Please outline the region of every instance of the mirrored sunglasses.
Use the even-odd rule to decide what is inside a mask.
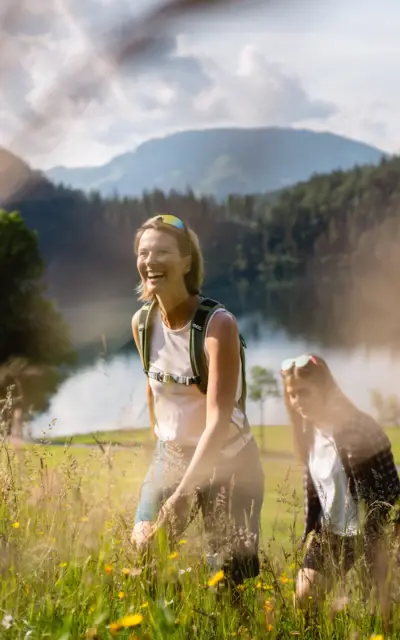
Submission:
[[[281,365],[281,372],[285,373],[295,367],[298,369],[304,368],[306,366],[311,362],[316,366],[318,366],[318,360],[313,356],[308,354],[304,354],[295,358],[289,358],[284,360]]]

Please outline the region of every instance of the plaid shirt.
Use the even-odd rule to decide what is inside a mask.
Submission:
[[[343,422],[335,431],[333,436],[337,450],[348,478],[350,490],[356,503],[364,502],[366,507],[365,536],[370,539],[376,536],[381,525],[390,513],[390,509],[400,497],[400,482],[392,452],[390,440],[373,418],[361,412],[357,412],[353,417]],[[322,507],[311,476],[307,460],[304,469],[303,480],[304,496],[305,526],[303,536],[303,542],[311,531],[317,531],[321,529],[322,521]],[[312,428],[309,424],[306,428]]]

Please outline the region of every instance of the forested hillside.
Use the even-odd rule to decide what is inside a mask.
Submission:
[[[226,291],[243,293],[252,304],[252,291],[282,291],[301,279],[318,299],[329,298],[331,291],[340,292],[339,318],[343,320],[353,313],[353,329],[370,335],[372,328],[362,327],[370,317],[373,326],[381,316],[380,333],[384,336],[400,332],[400,307],[397,301],[400,267],[400,158],[382,161],[378,167],[365,167],[318,176],[284,191],[262,196],[229,196],[222,205],[209,198],[197,198],[190,192],[182,193],[154,191],[139,198],[103,199],[96,193],[87,198],[82,193],[54,186],[43,177],[4,205],[9,210],[20,210],[29,227],[37,229],[52,294],[63,304],[102,297],[133,294],[136,278],[132,241],[136,229],[148,216],[161,211],[168,211],[184,218],[199,234],[205,251],[207,288],[214,291],[221,287]],[[362,321],[358,317],[360,308],[366,309]],[[289,301],[297,298],[299,288]]]

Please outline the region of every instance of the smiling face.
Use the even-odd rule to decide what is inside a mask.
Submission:
[[[319,387],[304,379],[293,377],[295,376],[290,376],[290,380],[287,381],[286,388],[287,397],[291,407],[305,419],[313,420],[323,412],[325,401],[324,395]]]
[[[137,253],[137,266],[140,276],[148,291],[152,296],[168,293],[168,291],[175,292],[178,288],[185,287],[185,275],[189,272],[190,268],[191,260],[190,256],[182,256],[179,247],[177,240],[173,235],[161,229],[150,228],[145,230],[141,236],[138,246]]]

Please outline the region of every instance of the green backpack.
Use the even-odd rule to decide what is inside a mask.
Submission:
[[[208,368],[204,350],[204,344],[208,323],[215,310],[225,308],[225,306],[210,298],[203,298],[191,322],[190,331],[190,358],[193,371],[195,375],[191,377],[179,376],[173,374],[160,372],[149,372],[150,347],[149,336],[149,324],[152,312],[155,306],[155,301],[145,302],[140,311],[138,327],[139,331],[139,340],[144,372],[147,376],[160,382],[174,382],[180,384],[190,385],[195,384],[203,394],[207,394],[208,378]],[[245,350],[246,344],[243,337],[239,333],[240,341],[241,373],[242,377],[242,393],[238,405],[245,415],[246,403],[246,395]]]

